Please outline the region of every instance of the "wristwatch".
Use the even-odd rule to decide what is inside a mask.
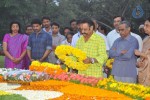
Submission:
[[[91,63],[94,64],[95,60],[94,62],[94,58],[91,58]]]

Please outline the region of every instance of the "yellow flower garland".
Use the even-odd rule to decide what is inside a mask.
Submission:
[[[142,98],[146,100],[146,99],[146,98],[150,98],[150,92],[149,94],[150,88],[150,87],[146,87],[142,85],[138,84],[132,84],[128,83],[118,82],[116,80],[115,81],[111,75],[109,78],[105,78],[105,79],[99,81],[97,85],[98,87],[103,88],[107,90],[111,90],[120,92],[124,94],[132,96],[134,98],[138,98],[136,97],[141,98]],[[150,99],[147,99],[148,100],[150,100]]]
[[[56,69],[60,69],[60,65],[56,65],[51,63],[46,62],[42,62],[42,63],[38,61],[32,61],[31,66],[39,67],[43,66],[44,67]]]
[[[53,73],[58,74],[65,72],[65,70],[61,69],[61,66],[60,65],[56,65],[51,63],[46,62],[32,61],[31,65],[29,66],[29,70],[34,71],[45,72],[49,74],[55,74]]]
[[[63,61],[65,65],[66,65],[70,68],[76,69],[79,70],[86,70],[89,65],[90,64],[85,64],[84,65],[83,60],[85,60],[87,56],[86,55],[84,52],[79,49],[75,48],[71,46],[65,45],[60,45],[59,47],[58,45],[55,51],[55,53],[61,61]]]

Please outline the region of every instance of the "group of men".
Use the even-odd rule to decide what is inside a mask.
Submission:
[[[121,16],[118,16],[114,17],[114,27],[115,29],[108,33],[107,37],[99,31],[98,30],[99,28],[97,23],[95,19],[92,19],[86,18],[77,22],[76,20],[72,20],[70,23],[71,27],[72,25],[72,30],[75,34],[72,37],[68,38],[72,41],[68,41],[70,45],[77,48],[82,50],[83,51],[87,54],[87,57],[83,62],[91,65],[84,71],[78,71],[79,74],[83,74],[89,76],[100,77],[104,76],[103,75],[102,67],[108,58],[114,58],[115,60],[113,65],[112,74],[117,81],[127,82],[134,83],[136,82],[137,76],[136,62],[137,58],[134,53],[134,50],[138,49],[139,50],[143,49],[142,48],[142,38],[138,35],[132,32],[131,31],[131,26],[129,22],[124,20]],[[50,18],[46,17],[42,17],[42,21],[38,19],[34,19],[31,23],[32,27],[34,31],[33,33],[29,35],[29,39],[27,49],[27,53],[29,57],[30,61],[37,60],[42,61],[40,62],[46,61],[52,63],[57,63],[57,58],[54,52],[57,46],[62,44],[63,40],[64,42],[68,34],[69,34],[71,30],[67,26],[64,30],[64,36],[60,34],[59,30],[60,28],[59,24],[55,22],[51,24]]]

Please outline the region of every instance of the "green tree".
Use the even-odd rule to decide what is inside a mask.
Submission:
[[[123,16],[133,24],[133,28],[137,30],[139,25],[145,21],[143,20],[149,16],[150,16],[150,1],[148,0],[1,0],[0,3],[0,14],[1,12],[0,20],[1,18],[0,25],[0,32],[2,34],[0,37],[1,41],[2,40],[3,36],[6,32],[9,32],[9,23],[14,20],[18,20],[22,25],[24,31],[24,29],[25,25],[30,24],[33,18],[41,18],[44,16],[49,16],[53,23],[53,21],[57,22],[62,26],[60,27],[69,26],[69,21],[72,19],[81,19],[85,17],[88,17],[96,19],[99,23],[103,24],[108,27],[109,30],[113,28],[113,16],[117,15],[121,15]],[[138,5],[141,5],[145,12],[143,17],[139,19],[135,19],[132,17],[132,13],[133,9]]]

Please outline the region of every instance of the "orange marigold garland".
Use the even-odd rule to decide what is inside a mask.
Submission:
[[[54,100],[66,100],[70,99],[71,100],[81,100],[79,99],[86,100],[91,100],[98,99],[96,100],[105,99],[103,98],[108,99],[112,99],[117,100],[115,99],[126,100],[133,100],[128,97],[124,95],[120,94],[116,92],[113,92],[97,88],[83,85],[79,84],[76,84],[68,82],[53,80],[49,80],[47,81],[31,82],[30,85],[26,86],[22,86],[17,89],[18,90],[29,90],[27,89],[36,90],[46,90],[51,91],[51,90],[55,91],[59,91],[64,93],[64,95],[60,97],[53,99]]]
[[[37,61],[33,61],[29,67],[29,70],[33,71],[46,72],[48,74],[53,74],[51,75],[56,74],[54,75],[59,74],[60,74],[66,71],[64,70],[62,70],[60,65],[56,65],[46,62],[40,63],[42,62]]]

